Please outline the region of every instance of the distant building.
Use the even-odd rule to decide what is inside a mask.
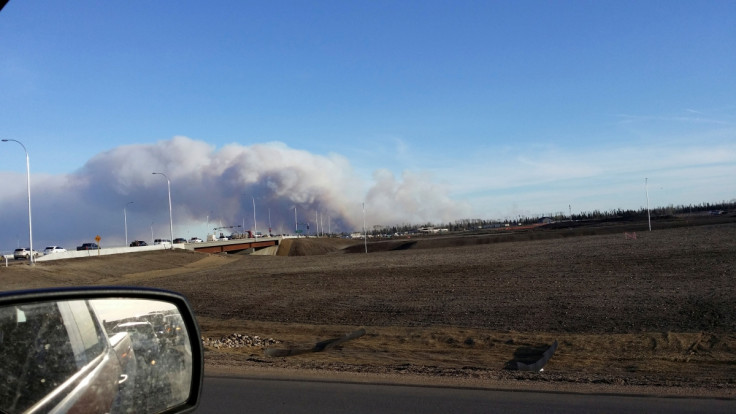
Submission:
[[[450,229],[444,228],[440,228],[440,229],[432,227],[422,227],[417,230],[421,233],[434,234],[435,234],[443,232],[448,232],[449,230]]]

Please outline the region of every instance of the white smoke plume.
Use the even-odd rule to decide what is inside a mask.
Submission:
[[[162,172],[170,179],[173,216],[174,237],[204,237],[216,227],[243,226],[248,230],[267,232],[270,224],[274,233],[294,233],[297,227],[312,234],[317,230],[337,232],[361,231],[363,223],[363,202],[367,226],[445,222],[464,217],[468,207],[449,198],[449,189],[433,182],[429,176],[418,173],[404,173],[400,180],[387,170],[375,171],[372,182],[358,176],[346,158],[336,154],[324,156],[290,148],[281,143],[245,145],[233,144],[217,149],[205,142],[179,136],[160,142],[119,147],[95,156],[76,172],[60,176],[32,175],[31,181],[34,245],[37,251],[50,244],[61,244],[69,250],[100,235],[104,246],[124,245],[124,218],[127,217],[128,240],[170,237],[166,178],[152,172]],[[3,212],[0,223],[6,231],[0,238],[3,252],[28,245],[28,225],[25,174],[4,172],[5,188],[0,203]]]

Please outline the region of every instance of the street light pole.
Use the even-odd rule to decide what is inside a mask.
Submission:
[[[124,216],[125,236],[125,245],[127,248],[128,244],[128,240],[127,221],[127,214],[126,209],[128,205],[133,204],[132,200],[131,202],[126,203],[125,207],[124,208]]]
[[[648,178],[645,178],[645,189],[647,205],[647,212],[648,220],[649,230],[651,233],[651,220],[649,204],[648,189]]]
[[[159,172],[153,172],[152,174],[157,175],[155,174],[161,175],[165,177],[167,181],[168,199],[169,204],[170,226],[170,245],[173,250],[173,225],[172,208],[171,197],[170,184],[170,180],[166,174]]]
[[[13,139],[2,139],[2,142],[7,142],[12,141],[18,143],[23,149],[26,155],[27,184],[28,211],[29,227],[29,233],[30,263],[33,265],[35,262],[33,247],[32,228],[31,201],[30,180],[30,176],[29,157],[28,152],[26,148],[20,141]]]
[[[367,244],[366,222],[365,219],[365,203],[362,204],[363,208],[363,227],[364,239],[365,251],[366,255],[368,253]]]
[[[256,213],[256,208],[254,198],[252,195],[253,208],[254,222],[254,232],[253,236],[254,238],[257,237],[257,232]]]

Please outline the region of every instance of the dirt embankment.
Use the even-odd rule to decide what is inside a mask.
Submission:
[[[285,239],[281,241],[277,256],[309,256],[330,254],[343,251],[347,247],[354,245],[355,241],[349,239],[335,238],[300,238],[296,239]]]

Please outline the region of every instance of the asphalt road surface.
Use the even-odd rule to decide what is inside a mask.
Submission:
[[[513,413],[517,412],[574,413],[609,412],[622,413],[736,413],[736,400],[679,398],[527,392],[435,387],[348,383],[342,382],[216,377],[205,377],[201,403],[197,413],[228,413],[233,412],[267,414],[272,413],[349,413],[353,414],[374,413]]]

